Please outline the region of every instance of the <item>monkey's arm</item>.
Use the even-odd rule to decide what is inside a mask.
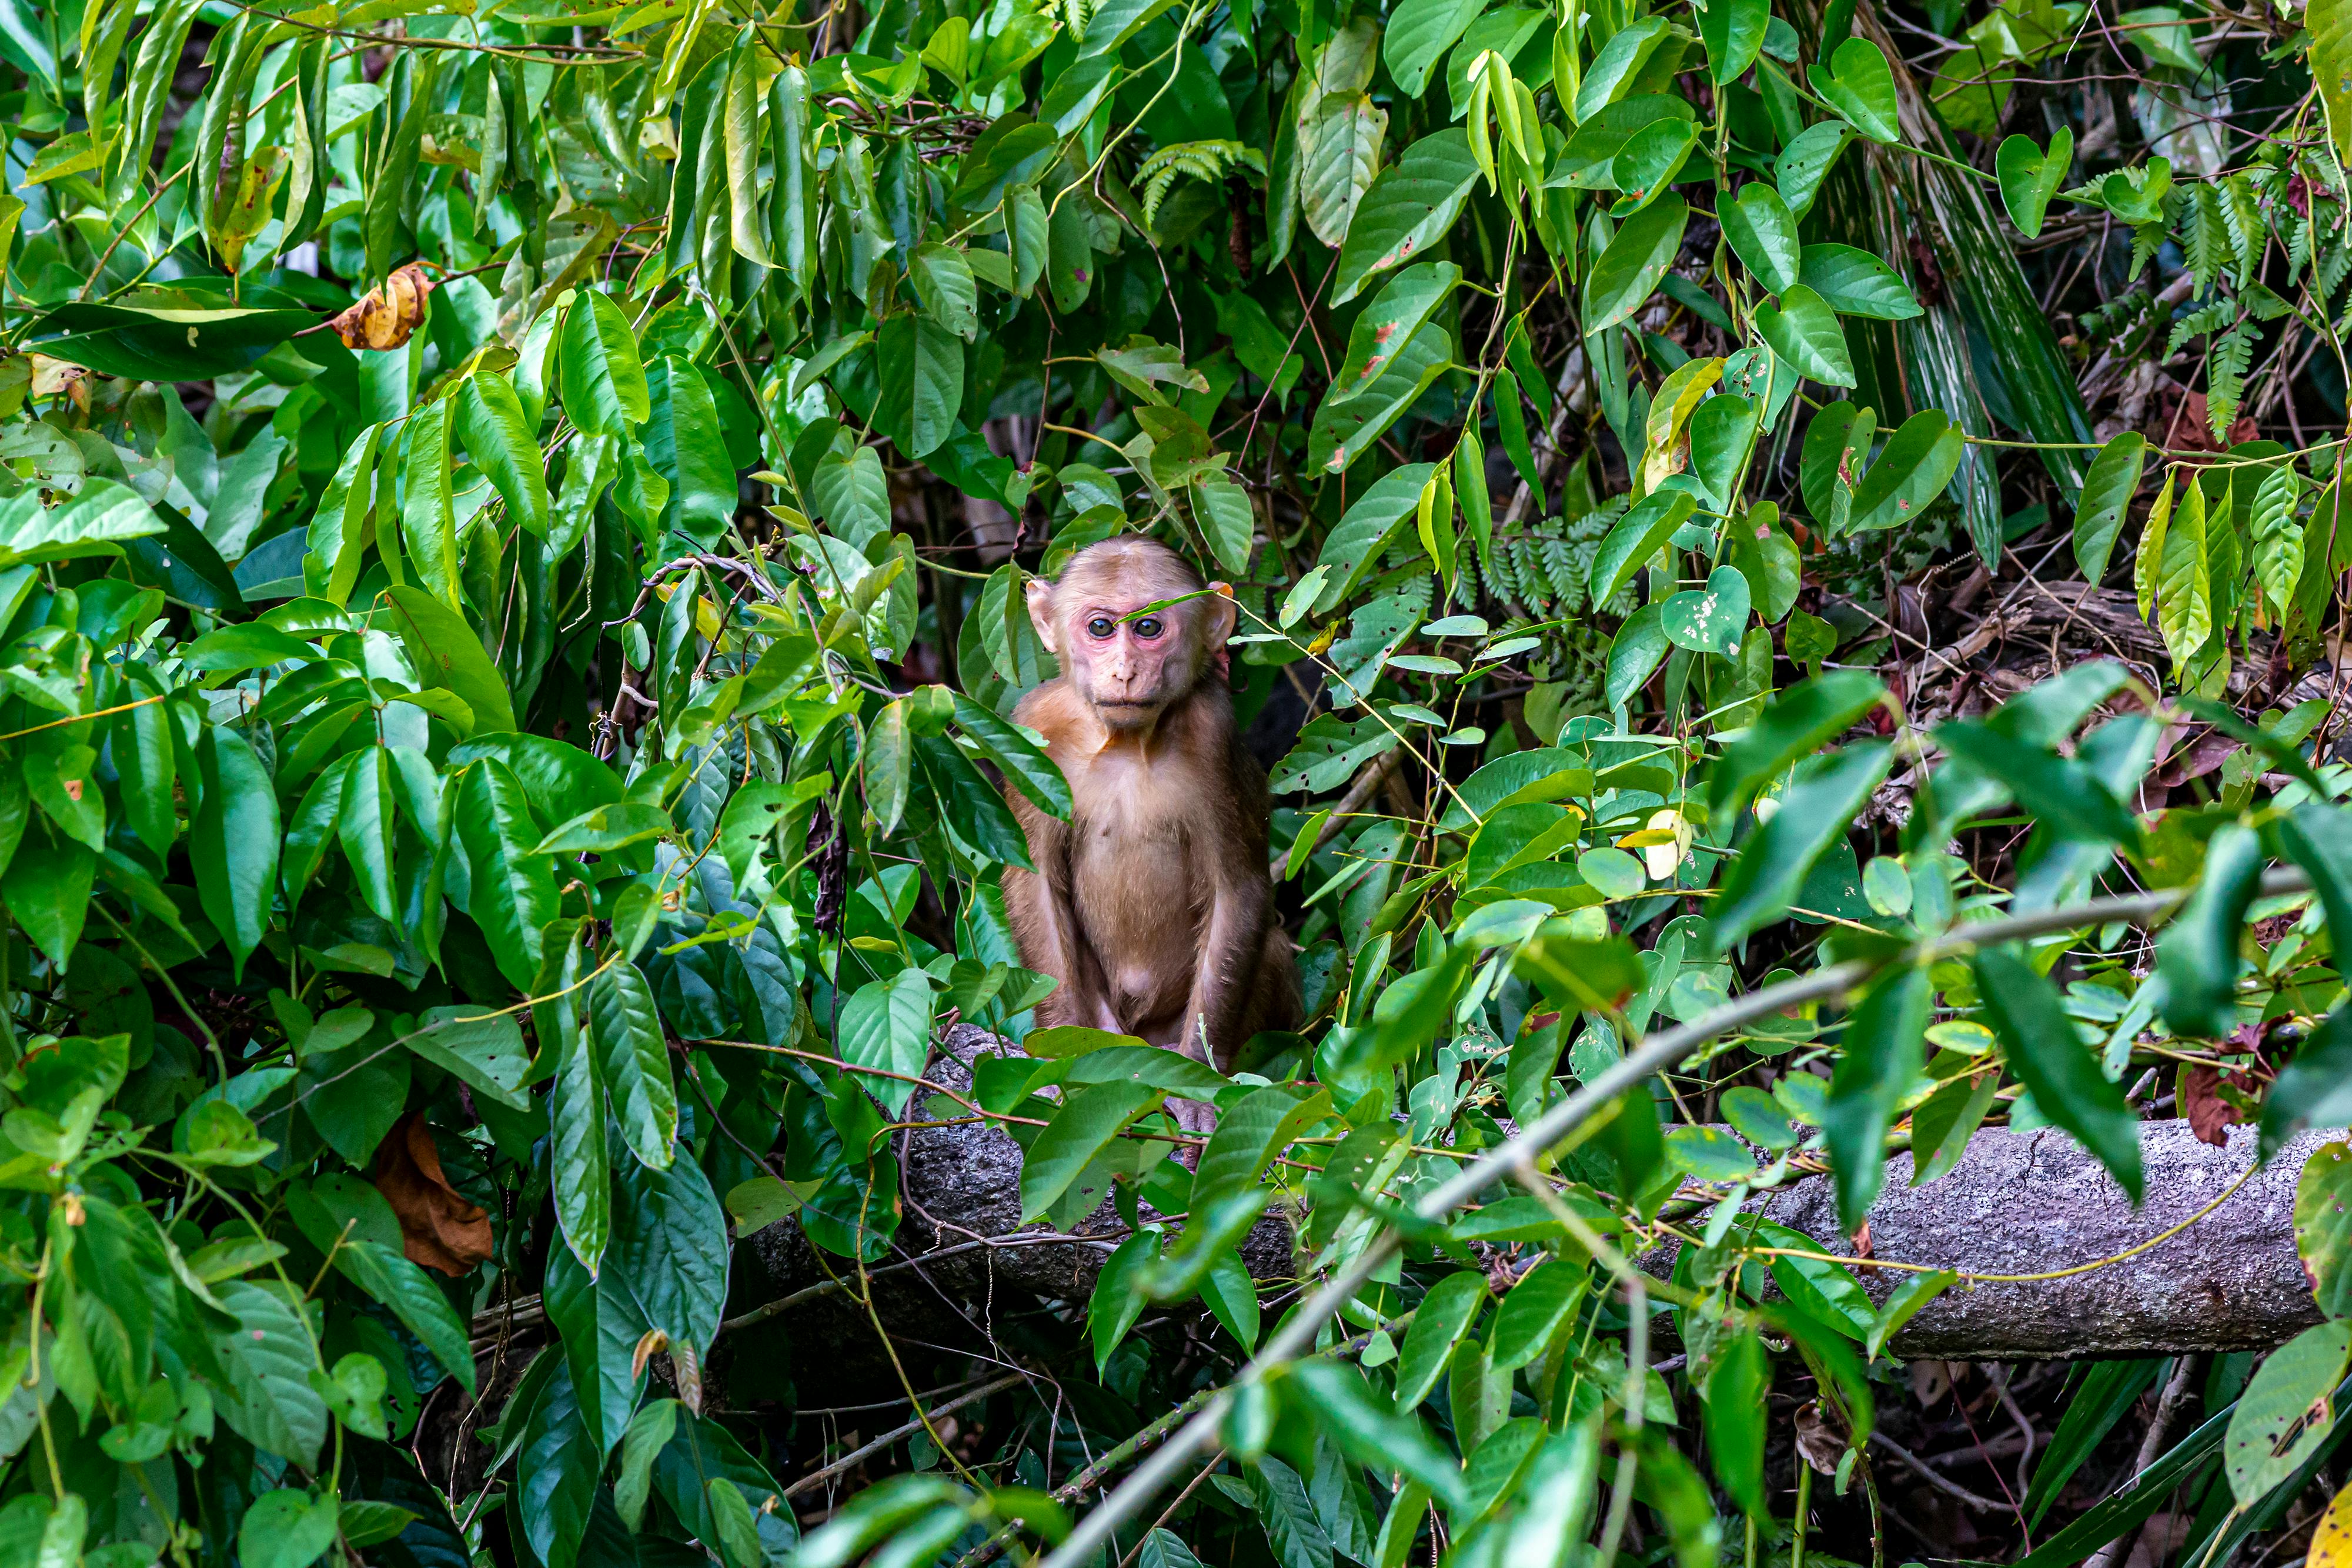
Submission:
[[[1040,1008],[1040,1022],[1095,1024],[1099,1011],[1092,966],[1084,962],[1070,885],[1066,828],[1038,811],[1019,795],[1008,791],[1023,826],[1035,873],[1007,867],[1003,879],[1006,905],[1024,966],[1055,978],[1059,986]]]
[[[1272,896],[1261,865],[1253,876],[1243,854],[1224,856],[1203,930],[1186,1009],[1185,1051],[1221,1070],[1243,1043],[1240,1026],[1255,988],[1256,968],[1265,946],[1265,932],[1273,917]]]

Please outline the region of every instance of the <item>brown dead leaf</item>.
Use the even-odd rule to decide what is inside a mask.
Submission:
[[[420,1113],[413,1113],[395,1126],[378,1150],[374,1183],[392,1207],[402,1227],[404,1253],[411,1260],[455,1278],[492,1255],[492,1231],[486,1211],[463,1198],[446,1179],[430,1129]]]
[[[2224,1148],[2227,1145],[2227,1128],[2243,1120],[2242,1111],[2221,1095],[2221,1073],[2212,1066],[2192,1066],[2183,1071],[2179,1084],[2179,1110],[2200,1142]]]
[[[1795,1446],[1799,1453],[1817,1473],[1833,1476],[1848,1445],[1845,1437],[1832,1416],[1828,1414],[1819,1400],[1800,1408],[1795,1420]]]
[[[347,348],[377,350],[395,349],[405,344],[422,320],[433,284],[416,262],[395,270],[378,288],[368,293],[329,322]]]

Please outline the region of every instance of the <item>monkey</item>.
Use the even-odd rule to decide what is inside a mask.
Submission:
[[[1227,583],[1205,583],[1176,550],[1131,536],[1093,545],[1074,555],[1057,581],[1028,581],[1027,612],[1063,672],[1023,697],[1013,717],[1039,734],[1068,783],[1074,807],[1066,823],[1048,817],[1015,789],[1006,795],[1023,827],[1034,873],[1006,868],[1003,893],[1023,964],[1061,982],[1038,1008],[1039,1023],[1096,1027],[1179,1051],[1225,1072],[1241,1045],[1260,1030],[1297,1028],[1301,1006],[1292,942],[1275,912],[1268,858],[1270,800],[1264,770],[1242,745],[1226,682],[1236,610]],[[1196,1133],[1208,1109],[1178,1103],[1179,1121]]]

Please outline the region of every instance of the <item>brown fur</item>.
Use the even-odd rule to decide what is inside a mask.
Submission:
[[[1267,868],[1269,800],[1264,772],[1242,746],[1222,671],[1235,613],[1226,586],[1160,612],[1160,635],[1146,640],[1132,611],[1202,589],[1201,580],[1172,549],[1126,538],[1081,550],[1056,583],[1030,583],[1030,615],[1065,672],[1024,697],[1015,717],[1039,733],[1070,786],[1075,808],[1066,824],[1045,816],[1011,791],[1037,873],[1007,869],[1004,894],[1024,965],[1062,982],[1038,1010],[1040,1023],[1085,1025],[1132,1035],[1226,1068],[1239,1047],[1258,1030],[1297,1027],[1299,1005],[1292,943],[1276,915]],[[1102,620],[1117,628],[1108,640],[1087,630]]]

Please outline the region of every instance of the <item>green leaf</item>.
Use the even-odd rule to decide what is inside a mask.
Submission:
[[[318,1497],[289,1488],[281,1488],[258,1496],[247,1510],[238,1526],[238,1557],[246,1568],[309,1568],[334,1544],[339,1536],[339,1505],[333,1494]]]
[[[1774,162],[1774,183],[1780,195],[1796,218],[1801,220],[1808,214],[1821,184],[1852,134],[1849,127],[1839,121],[1822,121],[1806,128],[1784,147]]]
[[[315,1470],[329,1426],[328,1407],[308,1382],[318,1358],[310,1332],[281,1287],[232,1280],[213,1286],[214,1293],[233,1322],[213,1334],[212,1349],[229,1382],[215,1393],[221,1415],[232,1429],[266,1451],[279,1454]]]
[[[2023,1503],[2031,1522],[2037,1526],[2067,1482],[2109,1432],[2171,1364],[2163,1357],[2090,1362],[2075,1385],[2054,1435],[2036,1464]],[[1922,1285],[1949,1279],[1950,1270],[1912,1277]]]
[[[1024,1225],[1043,1216],[1129,1124],[1160,1101],[1159,1092],[1133,1082],[1112,1082],[1083,1088],[1071,1096],[1025,1150],[1020,1184]]]
[[[2130,811],[2083,758],[2063,758],[2048,747],[2030,745],[1988,725],[1968,721],[1940,726],[1935,733],[1937,744],[2004,786],[2054,832],[2086,841],[2137,846],[2141,831]]]
[[[1734,1503],[1744,1512],[1759,1520],[1769,1517],[1769,1505],[1764,1487],[1763,1464],[1771,1367],[1759,1335],[1751,1328],[1730,1336],[1720,1347],[1705,1381],[1702,1422],[1717,1476]]]
[[[1395,274],[1356,318],[1349,332],[1348,352],[1328,394],[1334,399],[1346,399],[1370,392],[1383,372],[1441,309],[1462,279],[1462,269],[1452,262],[1442,261],[1415,264]]]
[[[1585,287],[1581,319],[1587,336],[1630,319],[1648,299],[1678,254],[1688,215],[1688,205],[1680,196],[1669,193],[1626,221],[1593,264]]]
[[[920,969],[908,967],[890,981],[877,980],[864,985],[844,1004],[837,1027],[838,1048],[844,1063],[898,1075],[894,1078],[858,1073],[857,1082],[895,1117],[917,1086],[911,1080],[921,1073],[929,1053],[934,995],[929,977]]]
[[[2311,1327],[2270,1354],[2255,1373],[2231,1416],[2223,1446],[2224,1466],[2233,1493],[2241,1506],[2253,1504],[2291,1476],[2329,1437],[2336,1423],[2326,1416],[2311,1418],[2344,1377],[2348,1351],[2352,1353],[2352,1322],[2332,1322]]]
[[[459,580],[460,550],[454,514],[451,444],[451,401],[438,399],[412,414],[404,430],[400,520],[403,547],[425,590],[454,614],[463,601]]]
[[[530,1111],[532,1102],[523,1087],[530,1067],[530,1055],[514,1018],[475,1006],[458,1005],[426,1009],[422,1015],[421,1027],[403,1038],[409,1050],[464,1081],[475,1093],[515,1112]]]
[[[588,1002],[591,1034],[619,1130],[636,1159],[649,1166],[665,1169],[674,1157],[678,1120],[677,1098],[661,1020],[650,987],[635,965],[623,958],[599,974],[590,986]]]
[[[1323,93],[1297,131],[1301,164],[1299,183],[1302,210],[1311,232],[1327,245],[1343,243],[1363,197],[1377,173],[1389,116],[1362,91]]]
[[[1757,790],[1803,758],[1822,749],[1886,699],[1885,685],[1866,670],[1832,670],[1806,680],[1774,697],[1749,726],[1723,750],[1709,777],[1709,809],[1714,819],[1724,821],[1746,807]]]
[[[337,1270],[373,1299],[386,1306],[434,1356],[471,1394],[477,1376],[466,1323],[422,1268],[403,1254],[376,1241],[347,1236],[333,1253]]]
[[[2296,515],[2300,500],[2300,481],[2291,465],[2281,465],[2265,474],[2256,491],[2251,517],[2255,579],[2282,623],[2286,620],[2305,566],[2303,529]]]
[[[644,434],[646,461],[667,481],[669,489],[662,526],[688,537],[705,549],[714,548],[731,525],[739,498],[736,476],[709,387],[699,371],[685,360],[670,354],[656,361],[648,376],[649,414]]]
[[[1325,575],[1325,586],[1315,601],[1317,612],[1324,612],[1347,600],[1361,578],[1375,569],[1415,510],[1421,493],[1437,468],[1433,463],[1408,464],[1386,473],[1363,492],[1326,537],[1318,564]]]
[[[977,287],[971,266],[961,250],[935,240],[918,246],[911,259],[908,279],[929,320],[965,340],[977,340],[980,329]]]
[[[1412,144],[1396,164],[1378,174],[1360,200],[1341,248],[1332,283],[1331,304],[1343,304],[1356,297],[1374,274],[1412,261],[1448,235],[1479,172],[1465,131],[1456,128],[1438,131]]]
[[[1808,80],[1814,89],[1846,122],[1868,139],[1894,146],[1902,141],[1895,81],[1887,61],[1878,44],[1864,37],[1849,37],[1830,56],[1828,71],[1817,63],[1808,71]]]
[[[2239,822],[2227,822],[2215,831],[2206,848],[2203,873],[2198,886],[2159,937],[2158,971],[2166,988],[2160,1013],[2175,1034],[2218,1039],[2228,1035],[2238,1026],[2237,981],[2242,967],[2241,941],[2245,917],[2258,892],[2265,858],[2258,833]]]
[[[395,881],[394,766],[387,750],[380,746],[355,755],[342,783],[335,829],[364,903],[381,919],[395,923],[401,918]]]
[[[1486,1277],[1475,1270],[1459,1270],[1444,1276],[1423,1298],[1401,1348],[1396,1373],[1395,1408],[1408,1414],[1427,1399],[1450,1364],[1455,1348],[1488,1296]]]
[[[910,790],[912,758],[907,702],[903,698],[886,705],[869,727],[861,761],[867,803],[874,814],[877,830],[886,837],[898,831]]]
[[[547,1045],[554,1054],[554,1087],[549,1103],[553,1195],[558,1225],[571,1254],[593,1279],[598,1272],[612,1229],[611,1184],[607,1164],[604,1098],[597,1058],[586,1030],[574,1030]]]
[[[2294,1208],[2296,1248],[2321,1313],[2331,1320],[2344,1318],[2352,1307],[2352,1141],[2336,1140],[2311,1151],[2298,1178]]]
[[[952,331],[926,317],[900,314],[886,319],[878,331],[877,353],[881,377],[881,393],[875,415],[876,425],[907,457],[919,459],[940,446],[951,434],[963,396],[964,343]]]
[[[2352,6],[2340,0],[2321,0],[2306,13],[2306,25],[2311,35],[2307,56],[2308,67],[2323,103],[2330,141],[2340,166],[2352,165]]]
[[[1843,245],[1822,244],[1803,246],[1801,263],[1801,283],[1816,292],[1839,314],[1889,321],[1914,319],[1923,313],[1908,288],[1887,263],[1867,252]]]
[[[2144,1186],[2137,1123],[2120,1086],[2102,1074],[2098,1057],[2082,1041],[2053,984],[2009,948],[1987,948],[1978,954],[1973,963],[1979,995],[2011,1069],[2032,1093],[2035,1108],[2094,1155],[2137,1204]]]
[[[1074,806],[1066,779],[1050,756],[1024,732],[960,693],[954,695],[954,722],[1003,773],[1008,781],[1043,812],[1059,821],[1067,821]]]
[[[1285,1148],[1311,1124],[1331,1113],[1329,1096],[1288,1086],[1257,1088],[1221,1113],[1214,1133],[1200,1156],[1192,1188],[1192,1203],[1196,1209],[1226,1194],[1248,1187]]]
[[[508,689],[475,632],[461,615],[431,594],[415,586],[394,585],[383,591],[394,611],[394,622],[418,675],[427,685],[451,691],[472,711],[475,731],[484,734],[509,732],[517,727]]]
[[[1678,646],[1727,657],[1737,656],[1751,610],[1748,579],[1735,567],[1722,566],[1712,571],[1704,589],[1681,591],[1665,601],[1660,626],[1668,641]]]
[[[456,826],[472,869],[471,915],[487,938],[500,972],[523,993],[530,994],[542,960],[542,927],[562,912],[552,857],[536,852],[543,834],[531,814],[522,785],[502,762],[483,758],[466,768],[456,800]]]
[[[1281,1568],[1333,1568],[1333,1551],[1330,1541],[1316,1517],[1305,1486],[1297,1472],[1270,1454],[1244,1468],[1244,1484]]]
[[[1328,398],[1318,406],[1310,434],[1307,459],[1309,469],[1328,475],[1343,472],[1401,418],[1452,363],[1452,338],[1442,322],[1431,321],[1421,327],[1399,352],[1382,363],[1376,380],[1366,391],[1342,398]]]
[[[1398,89],[1408,98],[1420,97],[1436,63],[1486,8],[1486,0],[1402,0],[1391,12],[1382,43],[1382,57]]]
[[[2186,480],[2181,499],[2161,537],[2161,552],[2157,563],[2155,599],[2158,623],[2177,669],[2185,666],[2210,636],[2212,627],[2206,497],[2202,486],[2192,478]]]
[[[1883,1185],[1885,1138],[1900,1101],[1917,1077],[1922,1064],[1922,1042],[1934,999],[1934,988],[1925,968],[1908,966],[1900,974],[1877,979],[1854,1008],[1843,1036],[1843,1048],[1829,1088],[1822,1124],[1833,1170],[1842,1227],[1849,1233],[1860,1228]]]
[[[1686,490],[1656,490],[1643,497],[1612,525],[1592,558],[1588,581],[1590,603],[1604,604],[1614,599],[1622,588],[1662,550],[1694,511],[1696,501]]]
[[[2092,461],[2077,500],[2073,529],[2074,555],[2085,582],[2096,584],[2105,578],[2112,552],[2130,502],[2139,487],[2147,450],[2146,436],[2136,431],[2126,431],[2110,439]]]
[[[1759,180],[1743,185],[1736,201],[1717,206],[1725,235],[1738,256],[1768,293],[1781,294],[1799,284],[1802,251],[1794,214],[1774,187]],[[1723,0],[1727,10],[1739,0]]]
[[[1996,174],[2004,206],[2019,231],[2028,239],[2039,236],[2050,201],[2064,183],[2072,161],[2074,141],[2072,128],[2063,126],[2053,135],[2047,153],[2023,134],[2011,134],[2001,142],[1996,156]]]
[[[730,241],[736,253],[753,265],[772,269],[776,264],[769,252],[759,210],[759,179],[761,164],[769,160],[760,132],[761,93],[759,80],[761,55],[745,43],[733,51],[727,68],[722,121],[723,160],[727,191]]]
[[[1603,698],[1612,707],[1624,706],[1664,661],[1671,647],[1663,627],[1664,603],[1655,601],[1643,606],[1623,622],[1610,645]]]
[[[1489,1339],[1493,1364],[1498,1372],[1509,1372],[1535,1362],[1548,1353],[1555,1337],[1571,1321],[1587,1291],[1590,1274],[1584,1266],[1559,1258],[1541,1262],[1523,1275],[1502,1299]]]
[[[1580,83],[1576,84],[1571,119],[1580,125],[1594,120],[1604,109],[1624,98],[1669,35],[1667,19],[1655,16],[1640,17],[1610,36],[1585,71]]]
[[[1717,898],[1708,928],[1711,945],[1718,953],[1785,912],[1796,899],[1815,862],[1834,841],[1841,839],[1886,775],[1894,756],[1887,742],[1868,742],[1850,746],[1799,768],[1797,780],[1781,798],[1780,808],[1741,848],[1738,858]]]
[[[557,351],[564,410],[575,425],[589,434],[634,439],[635,428],[651,418],[650,392],[633,329],[617,304],[605,294],[590,292],[578,297],[567,313]]]
[[[544,539],[549,534],[550,503],[543,460],[514,386],[504,375],[478,371],[461,383],[456,395],[457,433],[473,465],[488,476],[506,506],[508,516],[531,533]]]
[[[1762,46],[1771,15],[1768,0],[1713,0],[1699,16],[1700,34],[1706,48],[1712,78],[1718,87],[1734,82],[1754,64]]]
[[[872,538],[889,530],[890,513],[888,483],[877,449],[837,438],[833,448],[816,461],[809,487],[809,497],[816,517],[826,523],[834,533],[862,551]]]
[[[1107,1366],[1108,1359],[1150,1301],[1142,1285],[1160,1258],[1160,1236],[1155,1228],[1131,1233],[1111,1254],[1099,1271],[1088,1305],[1089,1333],[1098,1374]]]
[[[1917,517],[1948,486],[1966,452],[1966,435],[1941,410],[1929,409],[1912,416],[1888,439],[1878,458],[1854,485],[1847,528],[1851,531],[1867,531],[1892,528]]]
[[[1857,384],[1843,331],[1831,307],[1814,291],[1800,284],[1783,292],[1779,305],[1760,304],[1755,313],[1756,328],[1777,354],[1803,375],[1831,386],[1852,388]]]
[[[0,502],[0,570],[28,563],[120,553],[117,547],[126,541],[163,534],[169,527],[136,491],[110,479],[92,477],[71,498],[54,507],[44,505],[38,486],[29,486]]]
[[[1305,1409],[1350,1460],[1385,1471],[1398,1471],[1451,1507],[1459,1503],[1465,1493],[1462,1471],[1453,1458],[1438,1448],[1417,1416],[1399,1412],[1373,1396],[1357,1368],[1320,1358],[1298,1363],[1290,1371],[1291,1381],[1304,1396]]]
[[[222,725],[205,727],[195,747],[203,794],[190,828],[189,851],[205,917],[227,942],[236,974],[268,932],[274,905],[280,841],[280,822],[275,789],[268,771],[241,734]]]
[[[1256,522],[1247,492],[1221,474],[1211,474],[1192,485],[1193,515],[1219,563],[1238,576],[1247,572]]]

